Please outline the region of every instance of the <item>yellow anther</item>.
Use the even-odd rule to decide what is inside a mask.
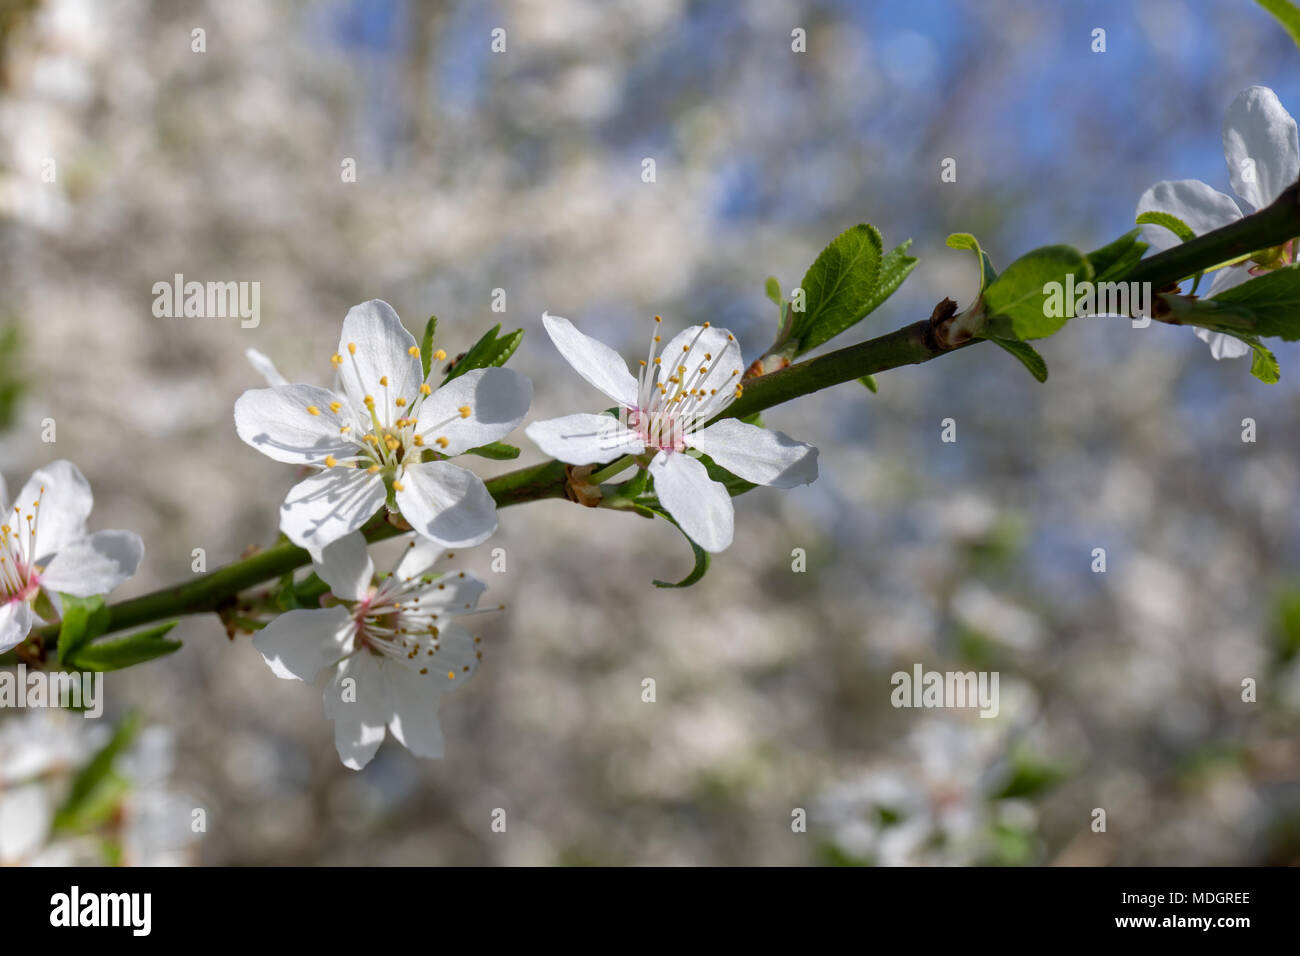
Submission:
[[[657,315],[653,318],[656,323],[660,323],[662,321],[661,316]]]
[[[347,348],[350,355],[355,355],[356,351],[356,347],[355,343],[348,343]]]
[[[656,357],[654,360],[654,364],[657,366],[661,365],[662,360],[661,357]]]
[[[402,397],[398,397],[395,401],[396,407],[401,408],[407,404],[406,399]]]
[[[461,418],[468,418],[471,414],[471,409],[468,405],[457,408]]]
[[[331,363],[336,366],[340,366],[343,361],[341,354],[335,353],[331,358]]]
[[[326,467],[333,468],[337,463],[337,459],[332,455],[327,455],[324,461]]]
[[[432,389],[427,383],[420,385],[420,391],[422,395],[426,396],[431,395]]]
[[[329,406],[332,413],[338,413],[341,408],[341,403],[337,402],[332,402]]]
[[[443,349],[439,349],[435,351],[434,356],[435,360],[441,361],[447,358],[447,353]]]
[[[408,354],[414,357],[418,357],[420,354],[420,349],[418,345],[414,345],[408,348]]]
[[[684,353],[689,351],[691,346],[687,345],[683,345],[682,349]]]
[[[447,675],[448,679],[454,679],[456,675],[455,675],[454,671],[448,671]]]
[[[318,407],[314,405],[308,405],[307,408],[308,413],[314,416],[320,416],[320,411]]]
[[[449,442],[447,438],[440,436],[435,439],[435,441],[440,447],[445,449],[449,446]]]
[[[705,321],[703,324],[704,329],[705,328],[709,328],[711,327],[711,323],[709,321]]]
[[[351,430],[349,425],[344,425],[339,428],[340,434],[344,434]]]
[[[644,360],[639,360],[639,364],[644,367],[648,363]]]
[[[734,341],[734,337],[732,334],[728,333],[727,337],[728,341]]]
[[[367,470],[367,472],[372,475],[378,473],[380,470],[380,466],[376,464],[371,466]]]
[[[367,395],[364,398],[364,404],[369,408],[373,408],[374,404],[374,400],[373,396]]]
[[[404,486],[398,481],[394,480],[393,485],[394,489],[399,492],[404,490]]]
[[[415,435],[412,440],[413,444],[418,447],[422,447],[424,444],[423,436],[419,435]]]

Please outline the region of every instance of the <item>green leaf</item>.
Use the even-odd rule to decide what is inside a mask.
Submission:
[[[53,829],[62,831],[75,830],[91,816],[98,816],[98,808],[102,806],[105,791],[120,792],[121,781],[113,772],[113,766],[118,757],[130,746],[139,728],[139,718],[132,714],[119,723],[110,739],[75,776],[67,796],[55,814],[52,823]]]
[[[1153,224],[1162,226],[1174,233],[1182,243],[1196,238],[1195,233],[1179,218],[1169,213],[1161,211],[1149,211],[1138,215],[1135,221],[1138,225]]]
[[[995,799],[1027,798],[1043,792],[1055,786],[1068,775],[1064,768],[1021,755],[1017,755],[1002,787],[993,794]]]
[[[1300,656],[1300,588],[1293,584],[1286,584],[1278,596],[1272,625],[1269,629],[1269,643],[1273,650],[1275,658],[1280,663],[1286,663]]]
[[[1212,300],[1220,309],[1243,310],[1254,319],[1253,327],[1246,331],[1265,337],[1279,337],[1288,341],[1300,340],[1300,265],[1291,265],[1269,272],[1223,291]]]
[[[63,610],[58,643],[58,659],[61,665],[69,662],[80,648],[105,631],[109,627],[110,615],[102,596],[97,595],[86,598],[79,598],[64,594],[59,594]]]
[[[993,342],[1018,359],[1039,383],[1046,382],[1048,375],[1048,370],[1044,359],[1032,346],[1025,342],[992,338]]]
[[[1265,384],[1277,384],[1280,379],[1280,366],[1274,354],[1260,342],[1250,339],[1243,339],[1251,345],[1253,351],[1251,369],[1251,374]]]
[[[444,380],[443,385],[464,373],[476,369],[504,365],[518,347],[525,332],[519,329],[502,337],[498,338],[500,327],[499,323],[482,336],[468,352],[456,362],[453,368]]]
[[[882,244],[880,233],[872,225],[860,224],[848,229],[829,244],[820,254],[804,276],[801,286],[805,298],[803,314],[795,313],[792,337],[797,344],[796,355],[814,348],[846,330],[868,314],[880,275]]]
[[[81,648],[70,662],[72,666],[83,670],[106,671],[121,669],[145,662],[173,652],[181,647],[181,643],[163,637],[178,623],[174,621],[115,639],[97,642]]]
[[[678,524],[657,502],[653,505],[638,501],[635,509],[644,514],[661,516],[679,530],[692,549],[694,560],[694,565],[690,573],[679,582],[671,583],[655,579],[653,585],[660,588],[685,588],[693,585],[703,578],[709,568],[711,556],[683,531]]]
[[[884,256],[881,263],[876,289],[867,302],[865,314],[870,314],[892,295],[907,277],[919,261],[917,257],[908,255],[907,252],[913,240],[907,239]]]
[[[757,484],[742,479],[723,468],[706,455],[700,453],[698,460],[703,464],[710,479],[723,485],[732,497],[745,493],[757,487]]]
[[[880,264],[877,282],[874,290],[862,306],[861,316],[858,321],[872,313],[896,291],[918,263],[919,258],[906,254],[913,240],[908,239],[901,243],[883,257]],[[795,356],[815,347],[806,340],[799,343],[794,353]],[[786,304],[785,308],[789,311],[790,305]]]
[[[1251,374],[1265,384],[1276,384],[1280,379],[1280,366],[1275,356],[1256,336],[1238,332],[1228,331],[1223,333],[1244,342],[1252,349],[1252,361],[1250,370]]]
[[[1288,0],[1255,0],[1258,4],[1272,15],[1282,26],[1291,37],[1298,47],[1300,47],[1300,10]]]
[[[493,442],[485,445],[469,449],[464,453],[495,460],[512,460],[518,458],[521,452],[519,448],[502,442]]]
[[[988,286],[983,295],[984,306],[988,321],[983,333],[987,337],[1022,341],[1050,336],[1064,326],[1068,319],[1074,303],[1064,301],[1064,285],[1070,275],[1077,281],[1091,279],[1091,269],[1086,259],[1076,250],[1068,246],[1058,245],[1043,247],[1032,251],[1011,263],[1003,273]],[[1048,307],[1055,298],[1060,306],[1061,315],[1050,315]],[[1055,290],[1048,288],[1054,283],[1058,284]],[[1049,292],[1057,293],[1049,299]]]
[[[1094,272],[1094,281],[1098,283],[1118,280],[1128,273],[1141,259],[1148,248],[1147,244],[1139,239],[1141,233],[1140,229],[1133,229],[1112,242],[1088,254],[1087,258]]]
[[[766,281],[765,286],[765,295],[779,307],[784,305],[779,281],[774,277],[769,276]]]
[[[948,236],[946,243],[952,249],[969,249],[975,253],[980,265],[980,292],[982,293],[987,286],[997,278],[997,273],[987,255],[982,249],[978,241],[971,233],[955,233]]]
[[[874,394],[874,393],[878,393],[878,385],[873,375],[866,375],[859,378],[858,381]]]
[[[420,354],[424,378],[427,380],[430,374],[433,351],[432,345],[437,325],[437,316],[429,316],[421,341]]]

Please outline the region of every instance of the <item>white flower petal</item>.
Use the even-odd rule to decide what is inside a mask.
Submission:
[[[607,462],[626,454],[639,454],[645,449],[642,440],[613,416],[601,414],[580,413],[531,423],[524,432],[545,454],[570,464],[581,465]]]
[[[271,359],[263,353],[255,349],[249,348],[245,352],[246,357],[255,370],[264,377],[270,387],[286,386],[292,384],[280,373]]]
[[[621,406],[631,408],[637,405],[637,379],[628,371],[625,361],[612,349],[603,343],[580,332],[565,318],[543,313],[543,323],[552,341],[565,359],[583,378]]]
[[[1233,189],[1254,211],[1270,204],[1300,176],[1300,143],[1297,136],[1297,124],[1270,88],[1253,86],[1238,95],[1228,109],[1222,132],[1224,150]]]
[[[467,572],[448,572],[417,592],[414,596],[419,598],[421,607],[427,609],[433,609],[442,614],[452,615],[467,612],[475,609],[487,586],[482,580]],[[439,641],[440,645],[445,645],[447,633],[440,634]]]
[[[1162,181],[1146,190],[1140,198],[1137,207],[1137,216],[1149,211],[1167,212],[1186,224],[1198,237],[1242,218],[1241,210],[1233,199],[1198,180]],[[1149,223],[1141,226],[1141,239],[1150,245],[1153,254],[1180,244],[1182,240],[1164,226]]]
[[[321,670],[336,663],[350,651],[355,625],[348,610],[342,605],[324,609],[297,609],[281,614],[254,635],[252,643],[278,678],[313,681]]]
[[[434,565],[444,552],[444,547],[420,535],[410,535],[394,573],[401,581],[410,580],[423,574]]]
[[[247,390],[236,400],[234,412],[237,433],[243,441],[274,460],[292,464],[320,465],[328,454],[341,459],[356,455],[356,445],[339,430],[346,425],[355,434],[365,430],[352,411],[334,392],[315,386],[297,384],[282,387]],[[331,403],[340,403],[339,413],[331,411]],[[312,415],[308,408],[315,408],[317,413]]]
[[[445,461],[412,464],[406,468],[400,480],[403,489],[396,492],[396,501],[403,516],[417,533],[444,547],[469,547],[483,542],[497,529],[496,505],[480,478],[471,472]]]
[[[437,389],[421,406],[416,429],[427,446],[449,456],[498,440],[517,428],[527,413],[531,401],[532,385],[528,378],[509,369],[493,367],[470,371]],[[447,439],[447,445],[435,441],[440,437]],[[468,416],[461,413],[461,408],[469,408]]]
[[[1203,341],[1209,344],[1212,355],[1215,360],[1220,360],[1226,358],[1238,358],[1251,354],[1252,350],[1248,344],[1230,335],[1201,328],[1195,328],[1195,335]]]
[[[384,738],[391,711],[388,700],[388,684],[379,659],[364,649],[342,661],[322,694],[327,718],[334,722],[336,749],[343,764],[351,769],[360,770],[371,760]]]
[[[424,379],[419,354],[409,351],[418,344],[401,323],[396,313],[385,301],[375,299],[353,307],[344,320],[339,349],[343,360],[339,370],[344,389],[356,409],[364,409],[364,399],[368,394],[374,398],[381,421],[388,421],[391,414],[395,418],[395,401],[399,396],[410,402],[414,400]],[[381,384],[381,378],[387,378],[387,387]]]
[[[440,759],[444,752],[444,740],[438,717],[439,692],[433,674],[423,675],[394,663],[385,662],[392,715],[388,725],[395,738],[416,756],[429,759]],[[444,678],[441,683],[449,683]]]
[[[23,599],[0,604],[0,653],[7,651],[21,643],[29,634],[34,621],[34,616],[30,605]]]
[[[651,462],[649,468],[660,501],[689,537],[707,551],[716,552],[724,550],[731,544],[734,530],[734,510],[730,496],[723,485],[710,479],[703,464],[682,453],[659,452]]]
[[[349,601],[360,601],[368,592],[374,573],[374,564],[368,550],[366,541],[360,533],[354,532],[342,537],[320,550],[319,554],[312,557],[315,573],[330,586],[332,593],[338,598]]]
[[[140,537],[133,532],[120,530],[100,531],[60,548],[40,576],[42,587],[80,597],[108,593],[136,573],[144,553],[144,546]]]
[[[735,400],[735,386],[741,383],[745,367],[739,346],[734,337],[728,330],[710,326],[689,326],[673,337],[659,352],[661,359],[660,382],[671,376],[680,376],[688,389],[702,389],[707,395],[693,412],[696,421],[706,421],[720,412]],[[701,365],[707,370],[700,374]],[[674,386],[669,384],[670,393]]]
[[[69,461],[57,460],[35,471],[10,506],[21,508],[24,516],[31,513],[34,501],[40,500],[39,513],[36,522],[38,530],[34,556],[29,554],[36,564],[45,565],[60,548],[85,536],[87,519],[92,509],[93,499],[89,484],[80,471]]]
[[[319,555],[329,544],[358,529],[385,504],[386,492],[382,478],[377,474],[369,474],[366,469],[335,467],[311,475],[290,489],[280,511],[280,528],[294,543]]]
[[[9,503],[7,495],[7,486],[2,474],[0,477],[0,514],[9,515]]]
[[[756,484],[781,488],[789,488],[810,483],[817,478],[818,449],[811,445],[796,441],[783,433],[744,423],[734,419],[725,419],[686,437],[686,443],[710,456],[716,463],[739,477]]]

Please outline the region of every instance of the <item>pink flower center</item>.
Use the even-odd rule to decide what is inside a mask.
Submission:
[[[648,447],[664,451],[681,451],[685,449],[685,430],[681,421],[671,414],[635,408],[624,410],[626,427],[636,433],[643,443]]]

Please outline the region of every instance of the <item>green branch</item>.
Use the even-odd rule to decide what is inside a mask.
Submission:
[[[947,328],[956,306],[946,299],[929,318],[879,337],[745,381],[742,396],[726,409],[726,417],[742,418],[822,389],[907,365],[922,363],[983,340],[973,338],[954,345],[946,341]],[[310,564],[309,552],[283,541],[185,583],[111,605],[109,631],[119,631],[170,618],[216,611],[229,604],[241,592]],[[1272,205],[1248,217],[1138,262],[1120,281],[1150,282],[1156,291],[1220,263],[1284,243],[1300,234],[1300,183],[1289,187]],[[564,463],[553,460],[493,478],[485,484],[499,507],[566,496],[567,472]],[[402,533],[381,513],[362,529],[368,541],[379,541]],[[53,624],[36,631],[49,648],[57,638],[58,626]]]

